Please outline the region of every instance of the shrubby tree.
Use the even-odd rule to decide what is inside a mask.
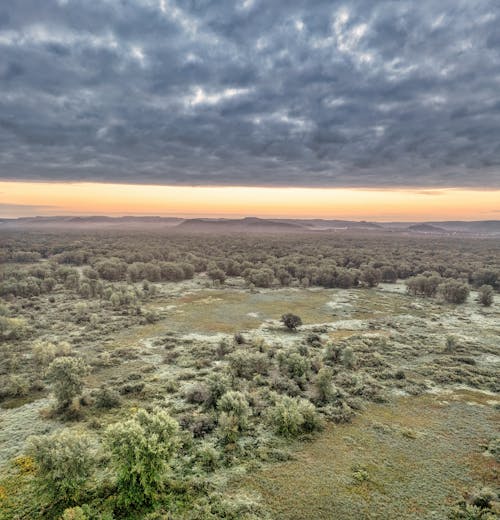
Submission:
[[[58,407],[61,409],[67,408],[73,398],[81,395],[83,388],[83,377],[90,371],[88,366],[81,358],[69,357],[66,356],[55,359],[49,366],[47,372],[47,376],[58,403]]]
[[[164,488],[165,479],[169,470],[169,463],[179,444],[179,424],[164,411],[158,410],[150,412],[140,409],[134,418],[124,422],[115,423],[107,428],[105,438],[111,454],[112,462],[117,472],[117,484],[120,500],[124,506],[136,508],[154,503]]]
[[[362,283],[371,288],[376,287],[379,283],[381,279],[381,274],[379,270],[375,268],[371,267],[366,267],[368,268],[363,269],[361,273],[360,279]]]
[[[428,276],[424,275],[419,275],[411,278],[406,281],[407,289],[408,292],[413,295],[420,295],[428,297],[434,296],[437,292],[439,284],[442,282],[442,278],[436,274],[429,274]]]
[[[62,431],[49,435],[31,437],[29,450],[37,466],[37,479],[40,486],[53,500],[61,500],[67,502],[73,501],[81,494],[84,484],[93,473],[95,457],[91,449],[92,443],[88,436],[69,429],[63,429]]]
[[[215,266],[210,268],[207,272],[208,277],[213,281],[217,281],[220,283],[224,283],[226,276],[225,272],[221,269]]]
[[[300,317],[292,313],[283,314],[280,320],[289,330],[294,331],[300,326],[302,325],[302,321]]]

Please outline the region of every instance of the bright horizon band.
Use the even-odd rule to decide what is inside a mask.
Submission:
[[[150,215],[192,217],[235,217],[252,216],[282,218],[320,218],[386,221],[397,220],[484,220],[500,218],[500,190],[475,190],[455,188],[419,189],[318,188],[284,187],[196,186],[173,186],[89,183],[30,182],[0,181],[0,217],[64,215]]]

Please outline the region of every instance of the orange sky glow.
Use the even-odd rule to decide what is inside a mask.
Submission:
[[[0,217],[47,215],[138,215],[230,217],[255,216],[280,218],[330,218],[383,221],[400,220],[484,220],[500,218],[500,190],[436,189],[375,189],[353,188],[290,188],[248,187],[208,187],[132,185],[122,184],[34,182],[0,182]]]

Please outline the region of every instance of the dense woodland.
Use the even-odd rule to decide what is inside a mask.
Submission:
[[[391,335],[374,336],[358,334],[333,338],[327,325],[304,324],[291,299],[289,308],[278,309],[283,318],[266,337],[247,330],[199,340],[169,330],[168,298],[200,290],[251,294],[288,288],[304,292],[331,288],[368,302],[381,283],[407,286],[395,304],[423,321],[426,312],[455,313],[466,301],[489,319],[500,285],[500,247],[497,240],[456,237],[414,237],[384,233],[265,234],[257,236],[98,232],[3,232],[1,237],[0,310],[0,401],[7,410],[41,399],[50,400],[40,411],[42,425],[7,462],[9,468],[0,484],[0,518],[110,519],[114,518],[245,519],[272,518],[258,500],[226,493],[226,484],[239,468],[251,472],[255,462],[273,464],[290,458],[295,440],[307,441],[328,424],[347,423],[371,402],[386,402],[393,388],[415,396],[428,390],[429,381],[442,385],[459,384],[498,393],[498,372],[494,366],[478,365],[472,355],[475,348],[483,355],[495,354],[494,333],[475,343],[443,331],[418,342],[397,318],[366,319],[370,331],[391,330]],[[482,489],[448,511],[451,518],[494,518],[495,491]],[[145,329],[155,331],[153,345],[162,355],[157,363],[143,363],[143,352],[125,342],[108,348],[120,333]],[[435,358],[410,369],[401,367],[394,358],[416,359],[422,354]],[[498,439],[492,438],[486,450],[498,458]],[[369,479],[364,468],[355,470],[354,481]],[[166,376],[155,374],[158,364],[166,366]]]

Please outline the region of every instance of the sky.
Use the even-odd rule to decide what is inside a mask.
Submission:
[[[370,219],[375,220],[500,219],[500,5],[497,0],[379,0],[322,1],[276,0],[211,1],[207,0],[19,0],[0,4],[0,216],[72,214],[152,214],[190,216],[283,216]]]

